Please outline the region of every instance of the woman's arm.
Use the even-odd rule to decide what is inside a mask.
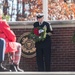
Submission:
[[[4,21],[2,24],[3,26],[2,25],[2,30],[6,36],[8,40],[12,42],[16,42],[16,36],[12,30],[11,31],[9,24],[8,26],[7,22]]]

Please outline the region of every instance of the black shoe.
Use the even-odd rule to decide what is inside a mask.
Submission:
[[[19,68],[16,64],[14,64],[14,63],[10,65],[9,69],[14,72],[25,72],[23,70]]]
[[[5,72],[3,71],[11,72],[11,70],[9,70],[2,66],[0,66],[0,72]]]
[[[17,66],[17,71],[20,72],[24,72],[24,70],[23,70],[18,67]]]
[[[12,63],[9,68],[11,71],[16,72],[17,72],[17,69],[16,68]]]
[[[17,67],[17,65],[13,63],[13,64],[16,68],[18,72],[24,72],[24,70],[20,69],[18,65]]]

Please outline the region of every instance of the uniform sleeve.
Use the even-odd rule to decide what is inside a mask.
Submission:
[[[16,42],[16,36],[12,30],[11,31],[9,24],[8,26],[7,22],[3,22],[2,30],[8,39],[8,40],[12,42]]]
[[[35,22],[33,25],[33,29],[35,26]]]
[[[33,25],[33,28],[36,28],[36,21]]]
[[[35,28],[39,26],[38,23],[39,22],[35,22],[33,25],[34,29]]]
[[[53,33],[53,30],[51,24],[47,23],[47,34],[49,32]]]

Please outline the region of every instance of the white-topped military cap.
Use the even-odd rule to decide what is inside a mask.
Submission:
[[[39,13],[37,14],[36,15],[37,18],[41,18],[45,15],[43,13]]]

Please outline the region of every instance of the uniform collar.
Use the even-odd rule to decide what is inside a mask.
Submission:
[[[39,25],[42,25],[43,24],[43,20],[42,22],[39,22]]]

